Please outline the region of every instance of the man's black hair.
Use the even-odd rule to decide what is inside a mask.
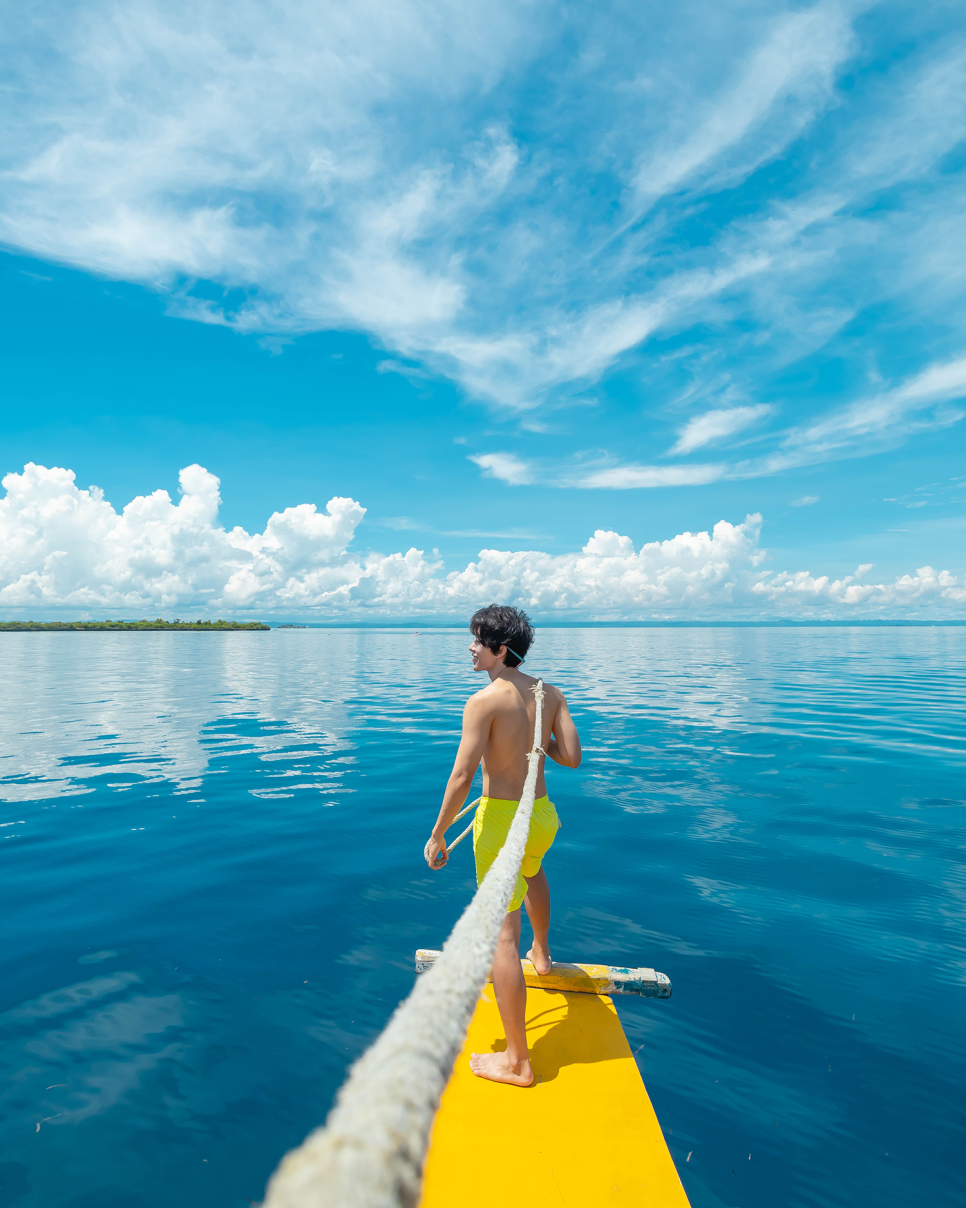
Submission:
[[[506,646],[505,667],[515,668],[522,662],[535,638],[533,627],[526,613],[511,606],[492,604],[478,610],[470,620],[470,632],[495,655],[501,646]]]

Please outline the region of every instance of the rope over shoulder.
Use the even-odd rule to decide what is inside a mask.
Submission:
[[[441,956],[398,1007],[381,1035],[353,1066],[324,1127],[312,1132],[300,1146],[285,1156],[269,1183],[264,1208],[415,1208],[419,1200],[423,1166],[433,1119],[488,973],[505,914],[521,867],[529,830],[540,763],[544,694],[543,682],[539,679],[532,689],[536,700],[534,738],[525,785],[504,845],[444,945]]]

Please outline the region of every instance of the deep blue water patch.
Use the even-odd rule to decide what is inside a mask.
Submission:
[[[474,888],[471,854],[464,846],[443,873],[430,874],[420,858],[457,742],[462,702],[478,684],[468,669],[465,634],[310,630],[249,634],[6,634],[1,638],[6,672],[0,757],[0,892],[6,935],[0,1008],[0,1208],[229,1208],[259,1201],[278,1158],[323,1119],[346,1070],[412,985],[412,950],[440,944]],[[966,992],[966,714],[966,633],[961,629],[740,629],[543,630],[533,668],[568,692],[587,752],[579,773],[551,770],[549,783],[564,826],[549,859],[556,957],[654,965],[673,978],[669,1002],[619,999],[620,1014],[694,1208],[961,1204],[966,1196],[963,1162]]]

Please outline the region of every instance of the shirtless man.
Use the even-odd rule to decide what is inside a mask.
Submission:
[[[474,614],[469,626],[474,639],[470,646],[474,671],[486,671],[491,683],[470,697],[464,709],[462,737],[435,827],[425,850],[430,869],[442,868],[448,860],[444,833],[463,805],[481,760],[483,767],[483,796],[476,815],[473,835],[478,885],[503,845],[519,801],[528,770],[527,753],[531,750],[535,717],[534,679],[518,670],[535,636],[526,614],[507,606],[490,605]],[[527,955],[540,975],[552,969],[549,947],[550,892],[541,862],[552,843],[560,823],[545,790],[544,762],[541,758],[526,852],[493,959],[491,977],[507,1041],[506,1051],[471,1055],[470,1068],[480,1077],[525,1087],[533,1082],[525,1028],[526,988],[519,958],[521,903],[525,903],[535,939]],[[576,769],[581,761],[580,741],[562,692],[546,683],[541,746],[556,763]]]

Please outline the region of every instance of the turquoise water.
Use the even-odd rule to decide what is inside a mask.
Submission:
[[[0,759],[3,943],[0,1012],[0,1208],[241,1208],[258,1199],[278,1158],[323,1119],[348,1063],[363,1050],[412,983],[413,949],[440,944],[474,888],[467,843],[442,873],[430,874],[420,858],[456,745],[462,701],[481,682],[470,673],[464,632],[304,631],[225,634],[9,634],[0,636],[4,673]],[[598,630],[543,630],[529,665],[566,691],[585,743],[583,768],[548,774],[563,828],[546,865],[554,894],[554,955],[657,967],[673,979],[671,1000],[618,999],[620,1014],[694,1208],[963,1204],[966,1053],[966,752],[966,630]]]

